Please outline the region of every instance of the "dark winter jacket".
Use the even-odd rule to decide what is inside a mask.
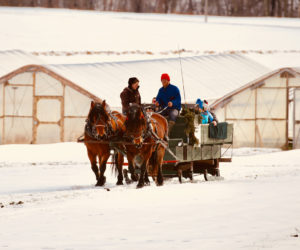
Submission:
[[[180,111],[181,109],[181,97],[179,89],[175,85],[169,84],[166,88],[162,87],[159,90],[158,94],[156,98],[156,101],[158,101],[160,106],[163,108],[167,107],[168,106],[168,102],[172,102],[173,104],[174,105],[170,108],[172,109],[176,109]]]
[[[210,112],[213,118],[213,121],[216,121],[218,124],[218,120],[215,114],[215,113],[210,110],[209,112]]]
[[[122,109],[122,113],[125,114],[126,114],[127,110],[128,110],[130,102],[131,103],[135,103],[141,105],[141,99],[140,94],[138,90],[139,89],[135,90],[129,87],[127,87],[121,92],[120,97],[121,97]]]

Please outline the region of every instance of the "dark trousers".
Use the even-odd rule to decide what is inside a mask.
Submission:
[[[160,114],[166,117],[168,117],[168,121],[173,121],[175,122],[179,114],[179,111],[176,109],[167,109],[165,110]]]

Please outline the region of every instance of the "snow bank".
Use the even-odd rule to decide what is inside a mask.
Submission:
[[[135,188],[136,184],[115,186],[116,177],[110,173],[109,166],[106,172],[107,180],[105,187],[94,188],[95,178],[86,159],[84,145],[73,143],[61,143],[49,145],[0,145],[0,207],[1,228],[0,233],[0,249],[132,249],[243,249],[250,250],[267,248],[285,250],[298,250],[300,246],[299,235],[300,223],[300,200],[299,196],[300,182],[300,150],[276,152],[261,152],[256,149],[240,149],[239,156],[234,157],[232,163],[221,163],[220,168],[224,181],[205,182],[202,176],[196,176],[193,184],[186,180],[183,184],[179,184],[177,178],[165,180],[165,185],[157,188],[152,181],[151,186],[140,189]],[[20,155],[23,163],[17,163],[16,154]],[[241,156],[246,152],[256,154],[251,156]],[[33,162],[42,161],[37,164],[29,164]],[[83,162],[76,164],[76,160]]]

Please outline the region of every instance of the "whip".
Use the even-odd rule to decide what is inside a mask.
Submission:
[[[183,87],[184,99],[185,104],[187,104],[186,99],[185,90],[184,83],[183,72],[181,58],[181,52],[179,48],[179,44],[178,46],[178,50],[180,65],[181,71],[181,75]]]

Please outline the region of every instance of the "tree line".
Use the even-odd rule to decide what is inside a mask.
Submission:
[[[263,16],[286,17],[300,17],[300,0],[4,0],[0,0],[0,6],[7,6],[34,7],[60,8],[81,9],[105,11],[133,12],[140,13],[166,13],[189,14],[201,15],[205,14],[205,2],[207,1],[207,12],[209,15],[228,16]]]

